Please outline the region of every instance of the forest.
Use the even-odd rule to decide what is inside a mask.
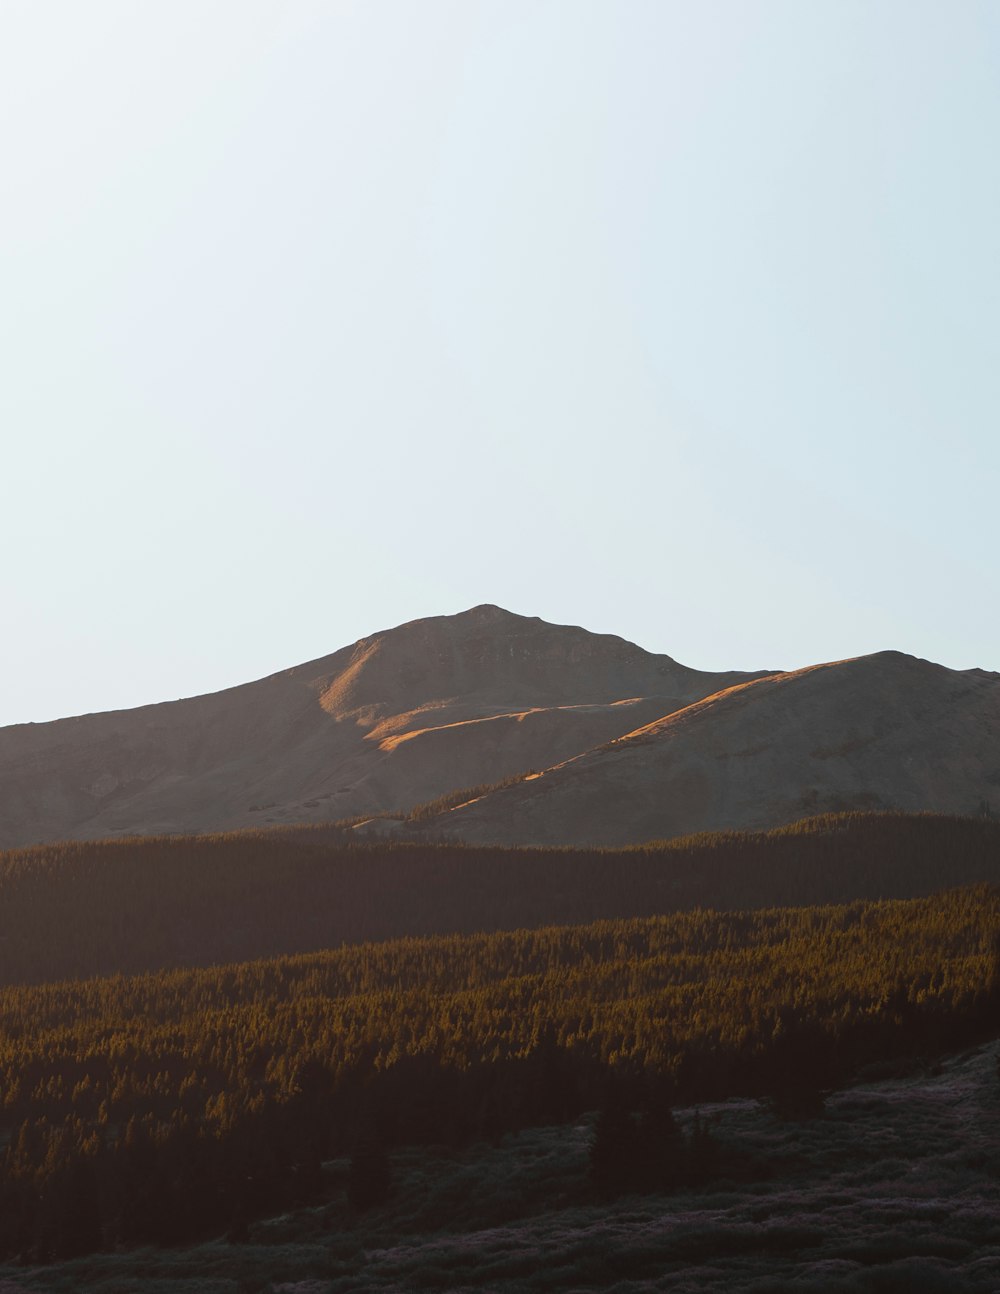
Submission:
[[[647,916],[702,907],[737,909],[839,903],[859,898],[909,898],[979,881],[1000,884],[1000,821],[923,815],[851,813],[816,817],[779,830],[703,835],[619,850],[533,849],[445,845],[421,838],[362,842],[346,827],[301,828],[197,837],[133,838],[39,846],[0,854],[0,984],[18,984],[243,961],[405,936],[486,932]]]
[[[250,1219],[324,1197],[329,1188],[323,1164],[334,1156],[352,1155],[352,1188],[357,1208],[376,1201],[389,1189],[386,1153],[394,1145],[486,1143],[513,1129],[568,1121],[598,1107],[605,1124],[642,1129],[654,1162],[672,1143],[670,1106],[740,1094],[770,1101],[778,1111],[815,1112],[826,1090],[876,1064],[945,1052],[998,1031],[1000,891],[982,884],[916,899],[734,911],[695,909],[657,916],[488,933],[400,939],[241,963],[5,987],[0,992],[0,1256],[41,1262],[123,1244],[168,1243],[224,1232],[238,1238]],[[594,1186],[615,1189],[613,1170]]]

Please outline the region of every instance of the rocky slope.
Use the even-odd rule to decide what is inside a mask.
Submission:
[[[454,789],[551,766],[639,727],[749,675],[700,673],[622,640],[482,606],[458,615],[420,620],[365,638],[331,655],[244,686],[209,695],[128,710],[0,729],[0,847],[67,838],[96,838],[130,833],[199,832],[284,822],[324,821],[410,807]]]
[[[1000,808],[1000,675],[980,670],[954,671],[895,651],[760,678],[725,689],[544,772],[539,777],[456,808],[427,824],[435,833],[471,841],[550,844],[625,843],[720,828],[752,828],[776,825],[818,812],[858,808],[974,814],[987,801]]]

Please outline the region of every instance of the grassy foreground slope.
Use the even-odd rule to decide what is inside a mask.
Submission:
[[[770,832],[713,834],[618,850],[551,850],[443,845],[419,841],[355,843],[348,831],[327,829],[69,843],[0,853],[0,983],[24,983],[229,962],[317,950],[360,941],[533,927],[642,916],[701,907],[748,908],[910,897],[972,882],[1000,883],[1000,823],[982,819],[890,814],[837,814],[812,819]]]
[[[0,1170],[0,1254],[45,1260],[123,1243],[167,1243],[244,1227],[249,1219],[330,1196],[322,1161],[360,1145],[467,1144],[535,1124],[568,1122],[601,1102],[613,1071],[632,1109],[647,1112],[651,1139],[664,1103],[719,1100],[732,1095],[785,1097],[843,1082],[861,1066],[905,1056],[929,1055],[979,1040],[997,1030],[1000,893],[981,887],[917,900],[750,912],[694,912],[586,926],[392,942],[256,963],[5,989],[0,994],[0,1128],[6,1145]]]
[[[698,1114],[729,1159],[750,1160],[756,1172],[742,1181],[723,1174],[700,1187],[602,1202],[587,1188],[591,1119],[508,1134],[493,1145],[404,1149],[391,1154],[394,1191],[383,1206],[358,1215],[343,1200],[346,1160],[328,1162],[329,1200],[250,1225],[245,1236],[184,1247],[103,1253],[43,1266],[0,1266],[2,1294],[398,1294],[400,1290],[521,1294],[612,1290],[620,1294],[894,1294],[993,1294],[1000,1285],[1000,1176],[995,1047],[994,1043],[924,1068],[839,1091],[829,1098],[822,1119],[779,1124],[765,1106],[741,1098],[676,1111],[679,1127],[689,1133]]]

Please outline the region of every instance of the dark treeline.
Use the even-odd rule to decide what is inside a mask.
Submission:
[[[648,1140],[671,1135],[670,1105],[743,1094],[777,1099],[838,1084],[865,1063],[961,1046],[997,1028],[996,932],[1000,923],[1000,891],[980,887],[907,902],[720,913],[701,911],[572,927],[367,944],[289,959],[0,989],[0,1254],[38,1261],[119,1243],[163,1243],[241,1228],[254,1216],[323,1196],[323,1159],[354,1153],[353,1191],[361,1204],[385,1188],[385,1149],[401,1143],[467,1143],[533,1123],[565,1121],[606,1102],[609,1081],[616,1086],[619,1129],[640,1128],[654,1178],[667,1160]],[[614,1191],[621,1176],[614,1153],[594,1165],[597,1186]]]
[[[332,827],[223,835],[67,843],[0,854],[0,983],[20,983],[246,960],[314,950],[369,940],[569,924],[706,907],[741,908],[845,902],[856,898],[909,897],[980,881],[1000,883],[1000,822],[928,816],[846,814],[822,817],[768,833],[722,833],[621,850],[504,849],[411,842],[356,842],[351,831]]]

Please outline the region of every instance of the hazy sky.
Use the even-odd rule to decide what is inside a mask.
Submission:
[[[2,443],[0,723],[36,720],[219,689],[327,653],[375,629],[484,602],[621,635],[699,668],[789,667],[892,647],[961,667],[1000,668],[997,562],[1000,533],[1000,3],[968,0],[732,0],[413,0],[123,3],[0,0],[0,436]]]

